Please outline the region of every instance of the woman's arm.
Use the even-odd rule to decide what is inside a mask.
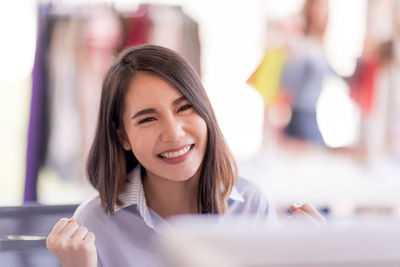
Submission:
[[[57,222],[46,240],[46,246],[56,257],[61,263],[63,267],[97,267],[97,253],[95,245],[95,235],[85,227],[78,225],[75,218],[69,219],[63,218]]]

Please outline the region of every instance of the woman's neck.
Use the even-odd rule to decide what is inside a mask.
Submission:
[[[316,27],[309,27],[305,32],[308,37],[315,41],[319,43],[322,43],[323,41],[325,29],[321,29]]]
[[[159,215],[164,218],[175,215],[184,214],[199,214],[197,197],[198,193],[198,185],[199,175],[194,176],[185,181],[174,181],[159,177],[148,173],[143,180],[143,186],[147,205]]]

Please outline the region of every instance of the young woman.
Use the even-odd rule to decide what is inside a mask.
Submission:
[[[181,214],[230,214],[256,216],[267,216],[269,212],[268,201],[259,189],[247,180],[238,179],[235,162],[225,142],[217,123],[216,118],[205,91],[194,69],[182,57],[168,49],[151,44],[127,49],[112,66],[106,76],[103,86],[96,134],[88,160],[87,171],[91,183],[98,191],[100,195],[80,205],[72,219],[61,219],[54,227],[47,240],[47,246],[64,266],[104,266],[158,266],[162,265],[158,256],[149,239],[150,235],[158,233],[161,226],[169,216]],[[321,221],[320,215],[308,205],[292,209],[298,214],[302,213],[317,224]]]

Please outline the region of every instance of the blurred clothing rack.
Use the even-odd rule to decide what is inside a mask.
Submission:
[[[27,267],[45,266],[49,267],[54,266],[59,266],[59,264],[53,255],[46,249],[46,240],[47,236],[52,229],[54,225],[61,217],[71,218],[78,205],[54,205],[26,204],[28,205],[9,207],[0,207],[0,266]]]
[[[38,201],[37,184],[42,169],[48,170],[64,181],[78,181],[84,179],[83,171],[86,157],[90,147],[97,121],[97,113],[102,83],[105,73],[118,53],[127,47],[148,43],[161,45],[177,51],[190,62],[200,75],[200,44],[197,22],[184,13],[180,6],[141,4],[134,10],[130,7],[125,10],[115,8],[111,5],[102,4],[84,5],[68,5],[61,3],[52,2],[38,5],[38,24],[36,52],[32,78],[32,92],[27,147],[24,202]]]

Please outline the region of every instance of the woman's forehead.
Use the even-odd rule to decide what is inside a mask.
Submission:
[[[178,90],[162,78],[154,74],[147,73],[143,72],[139,72],[131,81],[126,95],[125,100],[127,105],[133,105],[139,107],[145,105],[163,103],[165,104],[170,103],[183,96]]]

